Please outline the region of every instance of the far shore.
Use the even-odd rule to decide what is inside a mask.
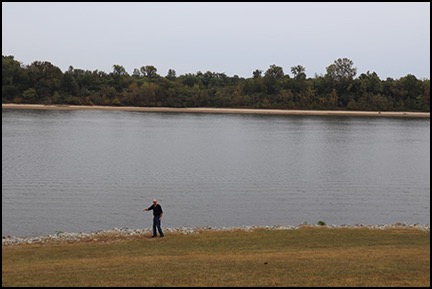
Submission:
[[[45,110],[94,110],[117,111],[159,112],[182,113],[208,113],[231,114],[250,114],[273,115],[293,115],[326,116],[355,116],[378,117],[394,117],[417,118],[430,118],[430,112],[400,112],[378,111],[358,111],[326,110],[296,110],[274,109],[260,109],[226,108],[207,108],[203,107],[197,108],[180,108],[158,107],[137,107],[115,106],[100,106],[78,105],[51,105],[29,104],[2,104],[2,109],[22,109]]]

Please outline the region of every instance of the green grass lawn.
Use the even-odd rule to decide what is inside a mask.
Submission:
[[[118,239],[100,238],[96,241],[91,240],[67,243],[27,244],[2,246],[2,286],[206,286],[405,286],[430,286],[430,232],[413,229],[389,229],[381,230],[342,228],[333,229],[324,227],[305,227],[294,230],[273,230],[259,229],[249,232],[240,230],[236,231],[208,231],[191,234],[179,234],[167,233],[165,238],[131,237]]]

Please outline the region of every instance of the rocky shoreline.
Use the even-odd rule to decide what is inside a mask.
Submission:
[[[59,232],[55,234],[43,236],[31,237],[2,236],[2,246],[7,245],[30,244],[63,243],[66,242],[93,241],[97,241],[121,239],[137,236],[147,236],[151,234],[151,228],[140,229],[118,228],[113,228],[113,229],[87,233],[75,233]],[[393,224],[365,225],[360,224],[352,225],[317,225],[303,224],[295,226],[285,225],[263,226],[226,227],[195,227],[191,228],[187,227],[171,228],[164,228],[165,233],[180,234],[192,234],[207,231],[234,231],[238,230],[245,231],[251,231],[259,229],[276,230],[293,230],[308,227],[317,227],[333,229],[342,228],[362,228],[383,230],[386,229],[415,229],[425,231],[430,231],[430,225],[412,224],[397,223]]]

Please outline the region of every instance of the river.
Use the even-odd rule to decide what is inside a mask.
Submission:
[[[8,110],[2,109],[2,234],[26,237],[64,232],[88,232],[116,228],[146,228],[152,225],[152,213],[143,211],[156,197],[164,210],[163,227],[190,227],[209,226],[213,227],[315,224],[319,221],[334,225],[355,224],[430,223],[430,119],[383,118],[338,116],[291,116],[105,111]]]

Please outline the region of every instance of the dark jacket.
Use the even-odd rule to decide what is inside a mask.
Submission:
[[[161,216],[163,212],[162,208],[158,203],[155,207],[155,205],[151,205],[148,209],[149,210],[153,210],[153,214],[155,217],[159,217]]]

